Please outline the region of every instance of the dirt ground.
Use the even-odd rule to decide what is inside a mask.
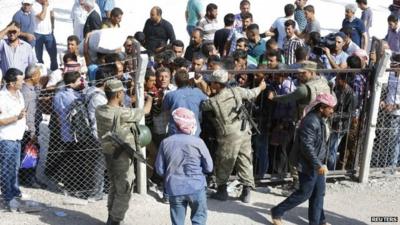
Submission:
[[[400,217],[400,176],[373,177],[368,184],[361,184],[347,180],[332,182],[327,185],[327,193],[325,199],[325,208],[328,222],[334,225],[348,225],[381,224],[379,223],[371,223],[371,216],[395,216]],[[5,212],[3,209],[0,213],[0,225],[42,225],[46,224],[57,225],[98,225],[103,224],[107,217],[106,200],[91,203],[86,201],[71,198],[58,193],[34,189],[23,189],[32,201],[24,202],[31,206],[20,210],[29,211],[34,204],[33,209],[41,209],[37,212]],[[234,196],[239,194],[233,190],[230,194],[231,200],[224,202],[208,199],[208,206],[209,210],[207,225],[247,225],[270,224],[270,208],[284,199],[281,186],[270,187],[270,193],[266,187],[259,187],[253,192],[251,204],[243,204]],[[135,194],[132,199],[130,208],[125,219],[126,224],[153,225],[159,225],[170,224],[169,215],[169,206],[159,202],[152,196],[142,196]],[[307,225],[307,202],[285,214],[285,224]],[[186,224],[191,224],[187,217]],[[383,223],[387,224],[400,224],[400,223]]]

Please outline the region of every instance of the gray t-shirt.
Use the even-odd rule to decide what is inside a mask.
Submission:
[[[320,25],[319,21],[315,20],[311,21],[308,21],[306,26],[304,30],[305,33],[317,32],[320,33]]]
[[[364,22],[366,31],[368,34],[369,30],[369,29],[372,25],[373,12],[372,11],[370,8],[366,8],[368,9],[362,11],[361,21],[362,20]]]

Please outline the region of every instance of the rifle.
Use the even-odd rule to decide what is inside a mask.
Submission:
[[[121,139],[115,132],[108,131],[105,135],[102,136],[102,139],[109,137],[114,142],[118,145],[118,147],[113,155],[114,159],[118,158],[123,151],[125,151],[133,161],[134,157],[135,158],[140,162],[145,163],[147,166],[148,167],[153,170],[154,169],[147,161],[143,156],[143,155],[138,152],[134,149],[128,144],[122,140]]]
[[[255,129],[257,134],[259,134],[261,133],[257,125],[253,119],[251,115],[248,111],[244,103],[243,102],[239,108],[239,116],[242,121],[241,127],[241,131],[244,131],[246,128],[247,122],[249,122],[251,126],[251,127]]]

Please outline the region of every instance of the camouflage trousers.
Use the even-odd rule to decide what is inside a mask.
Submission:
[[[216,178],[217,186],[227,184],[229,177],[232,173],[233,169],[236,169],[237,174],[241,182],[245,186],[250,186],[254,188],[254,180],[253,173],[252,156],[251,139],[251,135],[247,133],[243,132],[237,132],[239,133],[231,134],[226,136],[218,137],[218,148],[216,152],[216,161],[215,166]]]
[[[134,173],[134,168],[131,160],[127,154],[124,152],[116,159],[114,159],[112,154],[105,154],[106,165],[110,184],[110,188],[108,196],[108,201],[107,205],[109,216],[115,221],[121,221],[125,218],[125,214],[129,207],[129,202],[131,197],[133,185]]]

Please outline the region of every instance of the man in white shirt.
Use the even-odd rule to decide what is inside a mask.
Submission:
[[[51,63],[50,68],[53,71],[58,68],[57,57],[57,49],[56,42],[55,38],[53,34],[54,26],[54,17],[53,8],[51,4],[49,4],[49,0],[36,0],[33,5],[33,12],[36,18],[36,22],[35,26],[34,33],[36,39],[36,43],[35,48],[37,58],[39,63],[43,63],[43,46],[45,45],[50,58]]]
[[[286,35],[285,26],[285,22],[290,19],[295,21],[295,29],[297,33],[298,26],[299,27],[297,23],[294,19],[294,13],[295,9],[293,4],[286,4],[284,8],[285,13],[285,17],[280,17],[275,20],[271,27],[269,31],[265,32],[266,37],[267,36],[274,36],[278,43],[278,45],[279,49],[283,49],[284,42]]]
[[[19,205],[15,198],[21,196],[21,192],[18,185],[18,169],[20,166],[20,159],[21,143],[26,127],[26,112],[23,95],[20,91],[24,79],[22,71],[14,68],[9,68],[5,74],[4,79],[6,86],[0,92],[0,168],[0,186],[3,200],[6,206],[9,210],[13,210]]]
[[[204,18],[199,21],[198,27],[202,29],[204,33],[204,40],[209,41],[213,41],[215,32],[218,30],[218,20],[217,22],[218,9],[217,5],[213,3],[211,3],[207,5],[206,10],[206,14]]]

